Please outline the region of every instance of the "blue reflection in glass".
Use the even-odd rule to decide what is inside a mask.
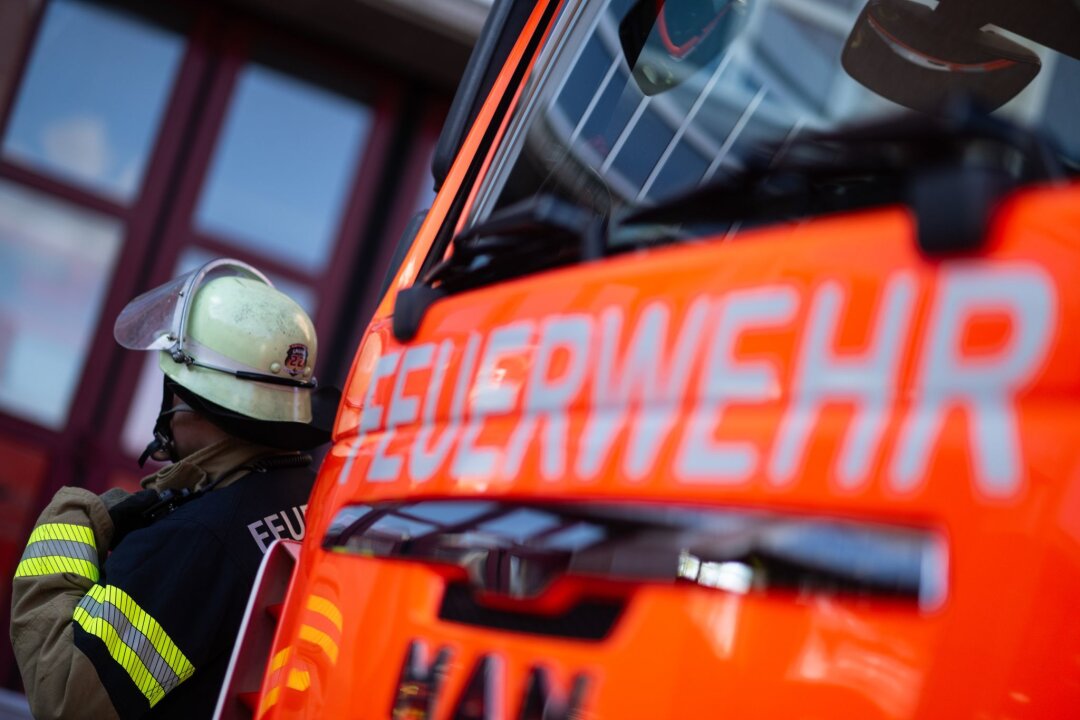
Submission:
[[[550,512],[525,508],[519,508],[499,517],[489,520],[478,526],[480,530],[510,539],[516,543],[521,544],[533,536],[558,526],[560,522],[559,517]]]
[[[557,531],[545,537],[541,537],[538,543],[539,547],[576,552],[582,551],[598,543],[606,538],[607,532],[603,525],[584,522],[580,522],[561,530]]]
[[[4,157],[126,203],[137,195],[184,48],[184,39],[171,32],[108,9],[71,0],[55,0],[48,4],[3,145]]]
[[[1057,57],[1045,108],[1044,128],[1048,135],[1072,158],[1080,157],[1080,135],[1077,131],[1077,120],[1080,116],[1080,94],[1076,90],[1080,85],[1080,60],[1062,55]]]
[[[91,345],[120,245],[123,226],[112,218],[5,181],[0,181],[0,335],[3,339],[3,350],[0,354],[0,410],[54,430],[63,429],[85,362],[91,363],[97,372],[103,372],[99,349]]]
[[[482,501],[474,502],[446,501],[447,502],[430,501],[410,506],[407,511],[410,516],[429,521],[442,527],[453,526],[468,522],[480,516],[490,512],[497,507],[496,503]]]
[[[368,532],[377,537],[399,540],[407,540],[420,536],[426,535],[438,529],[436,525],[394,515],[386,515],[375,522]]]
[[[360,103],[260,65],[250,65],[242,72],[196,215],[197,229],[219,236],[224,240],[295,265],[308,272],[321,272],[329,260],[357,163],[371,126],[371,111]]]

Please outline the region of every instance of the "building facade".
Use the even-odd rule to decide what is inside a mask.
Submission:
[[[142,3],[111,0],[4,0],[0,10],[0,372],[0,574],[10,579],[33,519],[58,487],[77,484],[98,492],[115,485],[135,487],[142,472],[135,462],[149,438],[161,398],[155,358],[124,351],[112,340],[112,322],[128,299],[212,257],[233,256],[257,266],[302,304],[314,320],[320,337],[319,381],[340,384],[371,311],[397,237],[415,212],[426,207],[433,195],[429,165],[442,118],[487,8],[481,0],[458,0],[415,4],[393,1],[317,0],[300,4],[266,0],[208,3],[182,0]],[[18,689],[19,679],[8,649],[0,652],[0,677],[6,687]],[[10,585],[4,580],[1,613],[7,626]]]

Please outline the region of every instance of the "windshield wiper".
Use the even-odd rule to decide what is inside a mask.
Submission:
[[[674,238],[671,229],[723,223],[758,224],[801,219],[835,212],[904,203],[911,207],[917,220],[919,249],[932,255],[971,251],[981,246],[994,206],[1009,190],[1033,182],[1062,180],[1068,173],[1045,139],[1033,132],[965,105],[943,117],[914,115],[823,133],[810,133],[787,144],[768,147],[763,159],[740,172],[702,186],[660,204],[634,210],[620,218],[612,243],[636,247]],[[634,228],[643,241],[625,243],[627,228]],[[658,238],[649,239],[642,226],[658,227]]]
[[[716,234],[701,227],[745,227],[903,203],[911,208],[916,219],[919,248],[930,256],[976,251],[983,242],[996,204],[1010,190],[1031,182],[1062,180],[1068,173],[1044,139],[1032,131],[987,115],[966,104],[942,117],[914,115],[822,133],[814,133],[768,148],[764,158],[735,174],[647,208],[632,209],[611,220],[593,210],[553,195],[537,195],[499,210],[453,237],[452,252],[410,287],[398,293],[393,316],[394,335],[403,342],[413,339],[429,306],[450,294],[625,251],[680,241],[687,237]]]
[[[400,292],[395,303],[393,326],[395,337],[402,341],[412,340],[429,306],[446,295],[557,267],[593,260],[603,256],[607,242],[607,219],[591,210],[551,195],[538,195],[498,210],[486,219],[466,229],[453,238],[451,254],[433,267],[415,285]]]
[[[489,284],[521,275],[523,269],[533,272],[601,257],[605,241],[604,221],[595,212],[552,195],[538,195],[498,210],[485,220],[466,229],[453,238],[451,255],[434,267],[422,280],[427,284],[439,284],[451,292]]]

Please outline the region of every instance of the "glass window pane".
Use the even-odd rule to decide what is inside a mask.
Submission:
[[[160,408],[162,396],[162,374],[158,366],[158,353],[146,353],[146,357],[142,364],[135,393],[131,402],[121,435],[121,445],[124,452],[132,458],[138,458],[146,446],[153,438],[153,430]]]
[[[153,429],[160,407],[162,392],[162,373],[158,366],[158,353],[148,353],[141,369],[137,387],[127,415],[121,435],[121,444],[123,451],[136,459],[153,437]],[[279,278],[272,273],[267,273],[273,285],[291,297],[308,313],[309,317],[314,317],[318,299],[314,290],[310,287]],[[172,277],[184,274],[217,257],[203,249],[189,246],[183,252]]]
[[[1080,94],[1076,90],[1080,85],[1080,59],[1060,56],[1053,67],[1052,84],[1048,94],[1045,110],[1045,127],[1052,140],[1059,144],[1068,155],[1074,158],[1080,157],[1080,133],[1075,132],[1080,114]]]
[[[90,346],[121,242],[123,226],[116,220],[25,189],[5,181],[0,181],[0,334],[5,340],[0,359],[0,409],[55,430],[64,426],[85,358],[94,356]]]
[[[328,262],[357,163],[371,126],[371,111],[362,103],[255,63],[242,71],[196,214],[196,227],[262,254],[267,254],[310,272],[320,272]]]
[[[55,0],[48,4],[4,141],[3,154],[7,158],[93,190],[123,203],[132,200],[138,193],[172,84],[185,46],[180,35],[105,8],[71,0]]]

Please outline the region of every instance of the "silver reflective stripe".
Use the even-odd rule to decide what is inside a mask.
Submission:
[[[34,528],[20,562],[16,569],[15,578],[39,577],[66,573],[79,576],[96,583],[99,578],[98,557],[93,530],[85,526],[68,523],[45,523]]]
[[[110,625],[124,644],[133,651],[152,676],[166,693],[175,688],[184,679],[177,675],[165,658],[160,654],[149,638],[133,625],[121,609],[109,602],[99,602],[88,594],[80,601],[79,606],[92,618],[99,618]],[[124,668],[130,672],[129,668]]]
[[[96,564],[98,557],[97,551],[93,546],[77,541],[47,539],[35,541],[29,544],[22,555],[22,559],[50,557],[58,556],[88,561]]]

